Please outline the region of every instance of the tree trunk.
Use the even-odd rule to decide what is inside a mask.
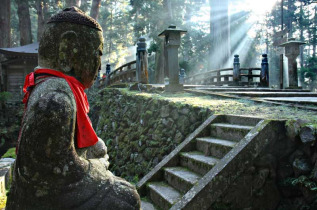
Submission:
[[[4,0],[1,2],[0,13],[0,32],[1,30],[0,37],[0,47],[10,47],[10,0]]]
[[[312,55],[314,59],[316,56],[316,52],[317,36],[317,28],[316,30],[317,24],[317,6],[315,6],[314,13],[314,23],[313,27],[314,25],[313,30],[313,55]]]
[[[299,23],[300,37],[300,41],[304,41],[304,37],[303,34],[304,30],[303,19],[303,4],[301,1],[300,6],[300,12]],[[303,52],[304,46],[300,46],[300,67],[303,68],[304,66],[304,54]]]
[[[172,9],[171,0],[163,0],[163,7],[166,15],[165,18],[166,21],[164,22],[167,24],[172,24],[173,22],[173,13]]]
[[[89,6],[88,0],[81,0],[81,2],[80,9],[84,12],[86,12],[88,10]]]
[[[156,43],[159,45],[159,49],[156,53],[156,57],[155,76],[155,83],[160,84],[164,83],[164,77],[168,77],[169,73],[167,72],[167,68],[166,68],[168,65],[166,57],[167,57],[167,52],[165,52],[164,41],[165,40],[161,40]],[[159,21],[159,28],[163,25],[167,26],[173,22],[173,18],[171,0],[163,0],[163,16],[164,16],[163,20]]]
[[[31,23],[29,10],[29,6],[28,1],[22,0],[16,0],[18,7],[18,11],[17,9],[19,20],[20,39],[20,44],[21,46],[32,43],[32,42]]]
[[[93,0],[92,3],[90,14],[90,16],[96,20],[98,19],[100,4],[101,6],[101,0]]]
[[[44,26],[46,21],[45,14],[47,14],[48,6],[46,0],[37,0],[37,4],[36,6],[38,18],[38,28],[37,39],[39,43],[41,37],[44,30]]]
[[[156,43],[160,46],[160,49],[157,53],[156,51],[155,57],[156,61],[155,62],[156,66],[155,67],[155,83],[159,84],[163,84],[164,82],[164,71],[165,67],[164,50],[164,43],[163,39],[160,43]]]
[[[228,12],[228,8],[229,4],[228,0],[224,0],[220,1],[216,0],[209,0],[210,8],[210,38],[211,40],[209,52],[210,53],[210,57],[208,61],[209,63],[209,69],[207,70],[223,68],[228,67],[224,65],[228,62],[230,55],[230,24]]]
[[[293,3],[293,0],[288,0],[288,18],[287,22],[288,20],[287,24],[289,32],[289,37],[292,37],[293,35],[293,29],[292,25],[293,26],[292,24],[294,15]]]
[[[79,7],[79,0],[66,0],[65,8],[66,7],[70,7],[74,6]]]

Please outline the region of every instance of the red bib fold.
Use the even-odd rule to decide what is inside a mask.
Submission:
[[[91,146],[97,143],[98,138],[92,126],[92,124],[88,116],[89,109],[89,105],[86,94],[84,91],[85,88],[83,84],[79,82],[76,78],[66,75],[61,72],[53,70],[47,69],[38,69],[34,72],[32,72],[26,76],[24,85],[23,90],[26,93],[23,99],[23,103],[27,106],[28,99],[30,94],[31,88],[35,86],[35,74],[46,74],[57,77],[65,79],[70,87],[74,95],[76,103],[77,109],[77,119],[76,121],[77,125],[76,129],[77,143],[78,148],[82,148]]]

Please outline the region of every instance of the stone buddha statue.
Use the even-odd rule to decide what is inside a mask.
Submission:
[[[17,157],[14,168],[13,182],[8,197],[6,209],[30,210],[37,209],[79,209],[127,210],[140,209],[140,199],[135,187],[124,180],[113,175],[108,169],[109,164],[106,146],[102,140],[98,138],[92,128],[87,114],[89,107],[86,96],[83,90],[91,86],[96,78],[101,65],[101,58],[103,47],[103,38],[101,26],[94,20],[75,7],[66,9],[50,18],[47,24],[39,45],[39,66],[26,78],[25,89],[26,95],[24,99],[26,106],[17,147]]]

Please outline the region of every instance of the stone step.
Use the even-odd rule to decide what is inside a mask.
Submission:
[[[155,205],[156,205],[160,208],[164,209],[168,209],[180,199],[182,195],[176,190],[175,189],[164,182],[152,182],[148,184],[149,192],[149,196]]]
[[[234,124],[218,123],[214,123],[212,124],[211,125],[211,136],[216,138],[230,140],[238,142],[239,141],[243,138],[244,138],[247,133],[253,128],[253,126],[239,125]]]
[[[186,167],[195,172],[201,175],[205,175],[214,165],[216,165],[219,160],[219,159],[207,156],[205,156],[202,152],[196,151],[192,151],[194,152],[186,152],[180,153],[180,165]]]
[[[148,201],[144,200],[141,200],[141,210],[157,210],[154,206],[153,204]]]
[[[252,126],[256,126],[256,124],[262,119],[250,117],[246,117],[230,115],[222,115],[224,116],[220,116],[220,120],[224,123],[230,124],[241,125]]]
[[[200,90],[205,90],[213,92],[225,92],[223,91],[229,92],[227,91],[235,92],[239,92],[243,91],[248,92],[252,91],[253,92],[310,92],[310,90],[298,89],[280,89],[262,88],[253,88],[249,87],[245,88],[240,86],[235,87],[233,86],[228,87],[224,86],[220,87],[216,87],[205,85],[197,85],[192,87],[190,87]]]
[[[218,139],[210,137],[199,137],[201,138],[196,138],[196,146],[197,150],[202,152],[207,156],[212,156],[220,159],[224,157],[234,146],[236,143],[237,142],[226,140]]]
[[[192,188],[195,183],[202,177],[186,168],[182,167],[170,167],[164,169],[164,176],[167,183],[176,189],[183,193],[186,193],[188,190]]]

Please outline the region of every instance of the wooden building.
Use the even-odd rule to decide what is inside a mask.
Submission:
[[[11,92],[12,96],[10,101],[21,101],[23,94],[22,87],[23,89],[24,80],[26,75],[34,70],[34,69],[38,64],[38,43],[34,43],[32,44],[26,45],[18,47],[8,48],[0,48],[0,54],[4,55],[4,59],[1,61],[0,72],[0,92],[4,91]]]

